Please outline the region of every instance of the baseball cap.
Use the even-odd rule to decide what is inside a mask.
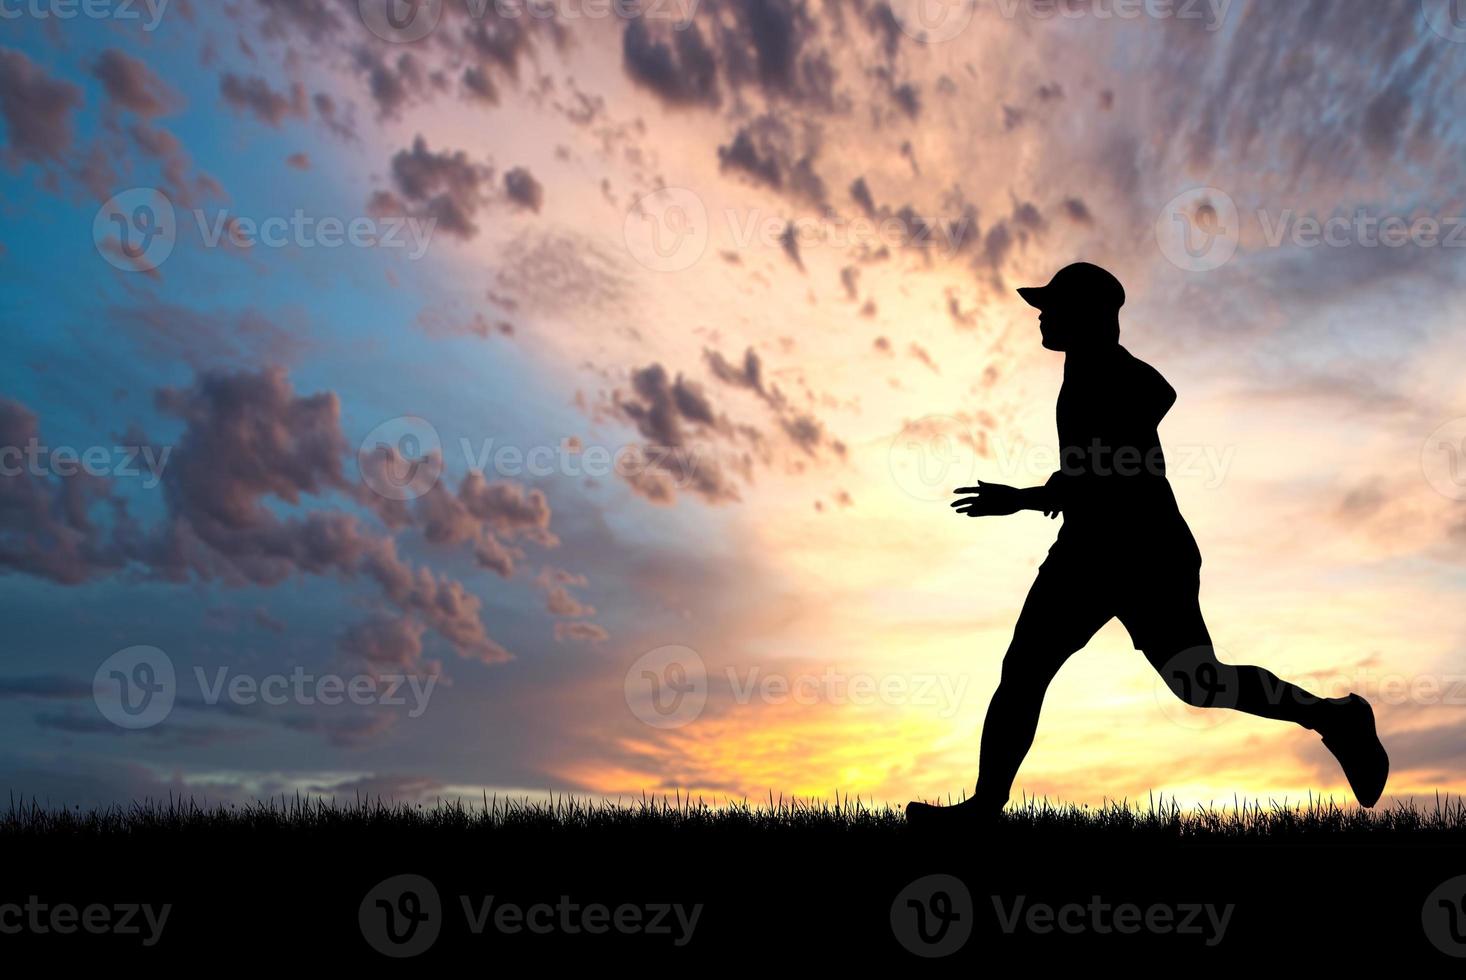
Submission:
[[[1115,276],[1101,267],[1084,261],[1066,266],[1058,271],[1046,286],[1021,288],[1016,291],[1030,305],[1041,310],[1064,306],[1088,306],[1117,310],[1124,305],[1126,297],[1123,286]]]

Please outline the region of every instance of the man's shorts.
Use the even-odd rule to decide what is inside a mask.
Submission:
[[[1212,644],[1199,607],[1199,560],[1161,559],[1154,554],[1143,557],[1118,555],[1077,557],[1072,550],[1057,545],[1042,566],[1026,600],[1014,636],[1015,645],[1029,651],[1048,651],[1061,662],[1082,647],[1112,618],[1118,618],[1130,633],[1134,646],[1158,667],[1183,650]]]

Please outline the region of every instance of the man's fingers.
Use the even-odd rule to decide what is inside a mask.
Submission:
[[[967,506],[972,506],[978,503],[981,498],[973,497],[969,497],[952,502],[949,506],[956,508]]]
[[[980,494],[984,486],[980,484],[975,487],[958,488],[952,492],[958,495],[973,495]]]

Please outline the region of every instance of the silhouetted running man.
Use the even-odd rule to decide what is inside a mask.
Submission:
[[[1027,597],[1002,665],[1001,681],[989,707],[981,738],[979,778],[974,796],[947,808],[912,802],[906,812],[912,824],[941,824],[962,819],[995,819],[1007,802],[1015,776],[1033,741],[1046,689],[1063,664],[1112,618],[1119,617],[1135,644],[1178,697],[1196,707],[1227,707],[1262,717],[1289,721],[1315,731],[1338,760],[1359,802],[1369,808],[1381,797],[1388,773],[1388,758],[1378,738],[1370,704],[1356,693],[1339,699],[1321,699],[1259,667],[1222,665],[1216,658],[1198,603],[1200,553],[1168,483],[1157,428],[1177,397],[1162,375],[1119,345],[1119,312],[1125,301],[1124,289],[1112,274],[1092,264],[1080,263],[1063,268],[1047,286],[1017,290],[1038,311],[1043,347],[1066,354],[1064,380],[1056,403],[1061,468],[1041,487],[1022,489],[987,483],[957,490],[956,512],[967,517],[1006,516],[1025,509],[1063,517],[1063,526]]]

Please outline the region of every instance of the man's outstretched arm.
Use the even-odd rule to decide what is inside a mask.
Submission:
[[[976,487],[958,488],[955,492],[963,497],[950,505],[960,514],[969,517],[992,516],[1007,516],[1025,510],[1038,511],[1052,518],[1057,517],[1061,510],[1058,495],[1052,486],[1037,487],[1020,489],[1004,485],[980,482]]]

